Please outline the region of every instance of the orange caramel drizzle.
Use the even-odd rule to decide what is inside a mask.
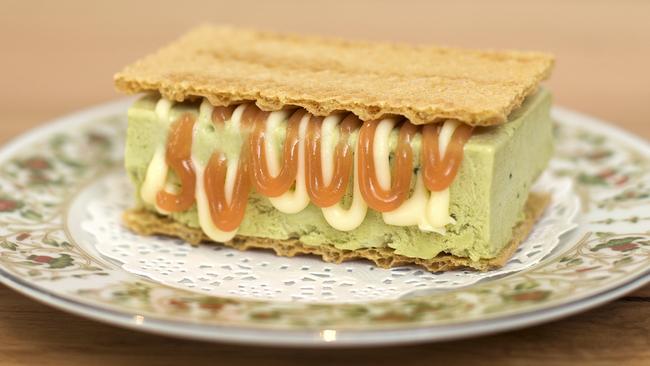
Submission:
[[[193,115],[188,113],[183,115],[176,121],[172,124],[168,138],[165,158],[168,165],[180,180],[181,185],[180,192],[176,193],[170,193],[163,189],[157,193],[156,200],[157,205],[162,209],[169,212],[176,212],[188,210],[193,205],[195,198],[195,185],[196,177],[193,165],[191,159],[191,152],[193,129],[196,119]]]
[[[213,153],[204,172],[204,184],[211,217],[215,226],[222,231],[231,231],[237,229],[243,219],[251,186],[249,171],[250,166],[249,161],[248,145],[244,143],[241,148],[237,170],[231,198],[227,198],[225,184],[228,164],[224,153],[219,151]],[[242,115],[240,128],[247,134],[250,127],[255,121],[256,116],[261,112],[253,105],[248,105]],[[212,122],[216,125],[222,125],[231,118],[233,110],[226,107],[215,107],[212,116]]]
[[[317,117],[311,120],[309,124],[305,141],[307,158],[305,160],[306,165],[305,169],[306,175],[307,192],[312,202],[319,207],[329,207],[340,201],[346,193],[353,165],[353,151],[348,141],[351,134],[361,125],[361,121],[355,115],[350,114],[339,125],[340,134],[338,143],[335,149],[333,157],[333,172],[330,183],[326,184],[323,177],[321,147],[321,132],[323,117]]]
[[[472,127],[461,124],[456,128],[448,145],[443,158],[440,158],[439,143],[440,126],[432,125],[424,125],[422,131],[422,143],[421,164],[423,168],[423,176],[426,188],[432,191],[442,191],[451,185],[457,173],[463,158],[463,147],[472,134]]]
[[[379,121],[367,121],[362,126],[359,133],[358,157],[359,171],[359,186],[361,194],[369,207],[380,212],[387,212],[396,209],[407,199],[409,194],[414,163],[411,141],[417,132],[417,126],[405,121],[401,124],[395,155],[395,159],[391,177],[391,187],[386,190],[381,187],[376,175],[376,168],[374,162],[374,137]]]
[[[363,198],[371,209],[381,212],[391,211],[399,207],[409,196],[414,166],[413,152],[411,142],[420,128],[405,120],[401,123],[391,174],[391,186],[388,190],[381,187],[377,178],[374,160],[374,137],[379,121],[361,122],[355,115],[349,114],[339,125],[340,136],[334,152],[332,180],[326,184],[322,175],[321,138],[322,117],[310,118],[305,139],[305,168],[307,192],[312,202],[319,207],[329,207],[340,201],[347,191],[354,163],[354,153],[348,138],[360,126],[357,147],[359,189]],[[204,187],[213,224],[222,231],[236,230],[243,218],[252,186],[263,196],[277,197],[290,190],[296,181],[299,159],[300,123],[307,112],[302,109],[295,110],[289,117],[281,161],[283,166],[275,177],[269,171],[266,153],[266,121],[270,112],[261,111],[253,103],[244,108],[240,128],[245,137],[241,149],[231,199],[227,197],[225,184],[228,167],[227,158],[223,152],[215,151],[211,156],[204,172]],[[190,114],[184,114],[171,125],[166,152],[166,162],[178,177],[182,186],[178,193],[172,193],[162,190],[157,194],[157,204],[161,209],[171,212],[185,211],[194,204],[196,175],[191,158],[192,136],[196,118]],[[471,136],[472,128],[463,124],[457,127],[443,157],[440,156],[438,143],[440,127],[436,125],[424,125],[422,129],[422,145],[421,162],[425,186],[432,191],[442,191],[450,185],[457,173],[463,157],[463,146]],[[230,120],[235,108],[231,107],[214,107],[211,118],[214,125],[223,127],[225,121]]]
[[[266,154],[266,127],[264,121],[268,118],[269,112],[259,112],[256,117],[254,124],[253,130],[249,139],[249,147],[251,154],[251,178],[257,191],[261,194],[268,197],[276,197],[281,195],[289,190],[295,181],[298,168],[299,133],[300,123],[306,111],[298,108],[291,116],[288,121],[282,159],[282,166],[280,171],[276,177],[272,176],[269,170]]]

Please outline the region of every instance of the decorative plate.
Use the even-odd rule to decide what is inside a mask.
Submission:
[[[130,204],[132,192],[121,168],[127,109],[132,99],[97,107],[54,121],[21,137],[0,150],[0,280],[9,287],[57,308],[116,325],[180,337],[243,343],[297,346],[318,346],[410,343],[467,337],[526,326],[566,316],[603,303],[650,282],[650,147],[646,142],[592,118],[559,108],[555,109],[557,148],[553,162],[536,186],[552,192],[552,204],[517,254],[501,271],[484,274],[460,271],[436,275],[410,267],[383,270],[362,262],[327,264],[311,258],[279,258],[265,252],[241,252],[212,245],[193,247],[174,239],[135,237],[120,225],[119,212]]]

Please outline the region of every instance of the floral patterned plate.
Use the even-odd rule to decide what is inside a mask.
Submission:
[[[258,300],[238,297],[221,297],[167,286],[125,271],[117,264],[101,256],[92,244],[93,238],[78,225],[84,220],[82,208],[92,197],[94,190],[88,188],[107,174],[120,170],[126,123],[125,114],[131,99],[101,106],[60,119],[17,139],[0,150],[0,280],[9,287],[58,308],[101,321],[145,331],[198,339],[257,344],[303,346],[393,344],[459,338],[527,326],[569,315],[603,303],[650,282],[650,146],[644,141],[589,117],[558,108],[552,111],[556,120],[557,152],[550,169],[551,174],[572,179],[582,207],[576,229],[562,236],[560,243],[548,257],[526,270],[459,288],[417,293],[396,300],[338,304]]]

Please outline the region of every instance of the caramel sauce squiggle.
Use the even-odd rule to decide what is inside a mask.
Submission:
[[[307,183],[307,190],[312,202],[319,207],[326,207],[333,206],[342,199],[346,192],[353,163],[353,154],[349,142],[350,135],[357,129],[361,122],[355,115],[350,114],[340,123],[339,128],[340,133],[338,143],[333,154],[333,166],[329,179],[329,183],[325,181],[323,169],[323,160],[321,144],[321,131],[323,128],[323,117],[312,118],[309,125],[306,140],[307,157],[306,161]],[[336,123],[341,119],[336,116],[331,116],[327,118],[334,118]]]
[[[310,201],[306,185],[306,175],[305,168],[306,164],[305,139],[308,125],[311,115],[306,112],[300,121],[299,130],[298,161],[298,167],[295,179],[294,189],[287,191],[280,196],[276,197],[269,197],[270,203],[278,210],[283,213],[292,214],[300,212],[307,207]]]
[[[166,162],[180,180],[180,192],[176,193],[170,193],[165,190],[159,191],[156,199],[157,206],[166,211],[171,212],[180,212],[188,210],[194,203],[195,181],[196,177],[191,159],[191,151],[193,135],[193,129],[196,119],[193,115],[188,113],[181,116],[177,121],[172,124],[166,151]]]
[[[158,192],[164,188],[168,172],[168,166],[166,162],[166,145],[163,144],[157,147],[151,160],[147,168],[146,174],[140,190],[140,196],[144,202],[155,206],[157,211],[163,214],[169,213],[156,205],[156,200]],[[158,119],[163,125],[169,125],[170,111],[173,104],[170,100],[162,98],[156,103],[155,112]]]
[[[421,164],[423,168],[423,175],[426,187],[431,191],[441,191],[450,186],[457,173],[463,158],[463,148],[467,140],[471,137],[472,129],[470,126],[459,124],[456,128],[442,158],[439,146],[440,135],[442,127],[437,125],[424,125],[422,131],[422,143]]]
[[[386,212],[394,210],[405,201],[409,193],[413,171],[413,154],[411,142],[417,131],[417,127],[411,123],[405,122],[401,125],[398,139],[398,143],[395,153],[395,158],[390,187],[388,188],[383,187],[377,175],[377,163],[375,157],[375,137],[378,128],[384,124],[395,123],[390,120],[386,119],[379,122],[371,121],[365,122],[359,131],[359,148],[357,153],[359,161],[359,176],[361,192],[368,206],[379,212]],[[388,141],[383,142],[387,145]]]
[[[249,148],[251,152],[251,178],[254,183],[256,190],[261,194],[268,197],[277,197],[288,191],[295,182],[298,169],[299,149],[299,136],[300,122],[307,111],[301,110],[296,110],[288,120],[283,152],[282,167],[277,175],[273,176],[270,171],[266,153],[268,141],[266,143],[267,127],[262,121],[268,119],[270,112],[259,112],[249,140]]]
[[[230,240],[236,235],[238,228],[230,231],[224,231],[218,228],[214,223],[210,205],[210,201],[207,197],[207,191],[205,187],[205,169],[204,164],[197,156],[193,156],[193,162],[196,173],[196,192],[197,214],[200,226],[205,234],[214,241],[223,242]],[[238,127],[242,115],[247,105],[243,104],[236,108],[226,109],[215,108],[205,99],[200,108],[199,119],[200,123],[209,123],[219,127],[217,128],[225,128],[225,121],[229,120],[234,121],[229,124]],[[236,178],[231,174],[227,174],[234,172],[234,169],[227,170],[226,177],[226,183],[224,189],[226,193],[227,200],[231,201],[234,188],[234,184],[228,184],[230,180]],[[227,163],[237,166],[239,159],[232,159]]]
[[[337,202],[335,205],[328,207],[321,208],[325,220],[335,229],[341,231],[350,231],[355,229],[361,225],[366,216],[368,207],[361,194],[358,173],[358,159],[354,159],[353,174],[353,180],[352,201],[349,208],[343,208],[341,202]],[[353,154],[356,154],[358,144],[354,144],[354,150]]]
[[[241,159],[237,164],[229,164],[223,153],[214,153],[211,157],[205,170],[204,182],[211,215],[214,225],[221,230],[226,231],[231,231],[238,228],[244,216],[250,190],[250,181],[248,171],[248,165],[245,159]],[[233,169],[237,170],[235,177],[233,190],[230,197],[226,196],[226,174]]]
[[[249,165],[250,156],[248,143],[243,143],[241,149],[239,157],[229,161],[223,152],[215,151],[211,156],[204,173],[204,182],[211,215],[214,225],[222,231],[232,231],[238,228],[243,219],[251,187],[251,181],[249,173],[250,163]],[[246,131],[250,129],[260,111],[248,104],[242,115],[240,129],[244,129],[244,134],[249,135]],[[212,121],[215,125],[223,125],[232,115],[232,111],[220,107],[213,110]]]

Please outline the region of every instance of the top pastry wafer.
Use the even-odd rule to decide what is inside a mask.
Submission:
[[[553,63],[553,57],[545,53],[505,51],[485,51],[353,41],[271,33],[225,27],[203,26],[190,32],[174,43],[128,66],[114,77],[117,88],[128,93],[158,91],[167,98],[178,101],[204,96],[215,106],[254,100],[261,109],[276,110],[288,105],[303,107],[315,115],[326,115],[339,110],[351,111],[364,120],[376,119],[389,114],[403,115],[416,124],[433,123],[448,119],[456,119],[471,125],[491,125],[504,122],[511,111],[520,106],[526,96],[534,92],[541,81],[549,76]]]

